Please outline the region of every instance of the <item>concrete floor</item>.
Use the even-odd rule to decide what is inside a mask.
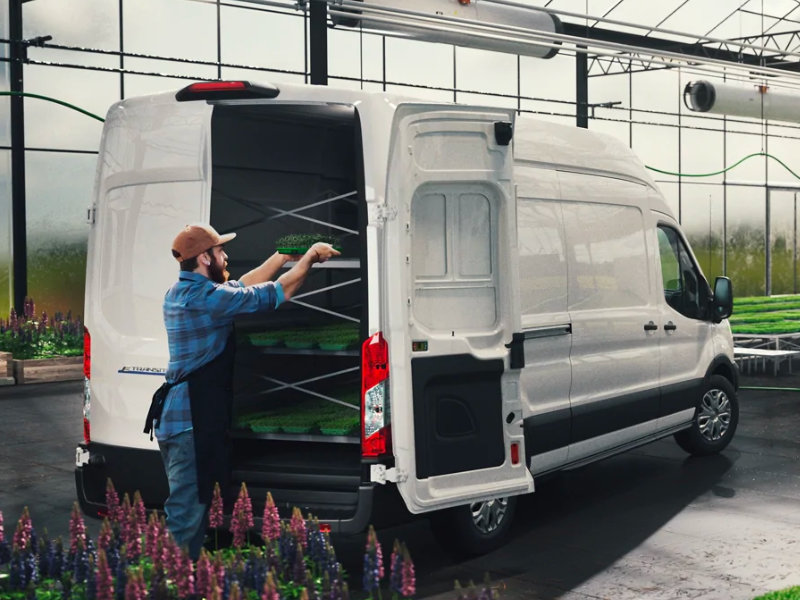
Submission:
[[[659,599],[748,600],[764,592],[800,583],[800,391],[741,390],[741,422],[734,441],[722,455],[703,459],[688,458],[670,438],[611,459],[537,483],[537,492],[521,500],[512,538],[506,546],[481,558],[463,562],[452,557],[435,542],[425,519],[378,533],[387,557],[394,537],[406,542],[414,559],[418,577],[418,597],[433,600],[454,599],[453,581],[481,580],[487,572],[505,599]],[[69,514],[75,495],[73,476],[74,448],[81,435],[81,382],[0,387],[0,507],[5,517],[5,533],[10,536],[23,507],[28,505],[38,532],[46,527],[51,536],[67,535]],[[362,539],[334,540],[339,556],[350,573],[352,587],[359,588]],[[800,375],[769,377],[744,377],[742,386],[775,386],[800,389]],[[90,533],[97,535],[98,521],[87,521]]]

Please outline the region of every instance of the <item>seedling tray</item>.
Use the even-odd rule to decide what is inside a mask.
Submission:
[[[279,254],[293,255],[297,255],[304,254],[310,249],[311,245],[306,246],[280,246],[276,248]],[[342,246],[333,245],[334,249],[340,252],[342,251]]]

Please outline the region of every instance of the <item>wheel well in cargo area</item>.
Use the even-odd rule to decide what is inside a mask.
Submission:
[[[705,377],[706,381],[713,375],[719,375],[724,377],[730,381],[736,390],[738,390],[739,386],[738,370],[735,364],[731,362],[727,356],[717,356],[708,369]]]

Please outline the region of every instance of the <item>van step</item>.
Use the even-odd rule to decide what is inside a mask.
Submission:
[[[246,468],[237,468],[233,473],[234,479],[247,482],[249,488],[251,484],[268,488],[292,488],[300,490],[327,490],[331,491],[340,490],[346,491],[357,489],[360,483],[360,470],[356,472],[333,472],[327,469],[302,472],[295,470],[290,472],[259,468],[255,465],[251,465]]]

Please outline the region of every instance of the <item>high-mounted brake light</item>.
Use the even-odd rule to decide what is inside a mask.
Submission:
[[[91,369],[91,336],[88,328],[84,327],[84,366],[83,368],[85,377],[84,382],[83,421],[83,435],[85,444],[89,444],[91,439],[90,434],[90,415],[91,393],[90,389]]]
[[[270,85],[256,85],[246,81],[210,81],[193,83],[177,92],[176,101],[209,100],[224,100],[270,98],[278,97],[280,91],[277,87]]]
[[[391,434],[389,400],[389,376],[388,345],[381,332],[377,332],[363,343],[362,348],[362,455],[366,457],[377,457],[388,453],[391,449]]]

